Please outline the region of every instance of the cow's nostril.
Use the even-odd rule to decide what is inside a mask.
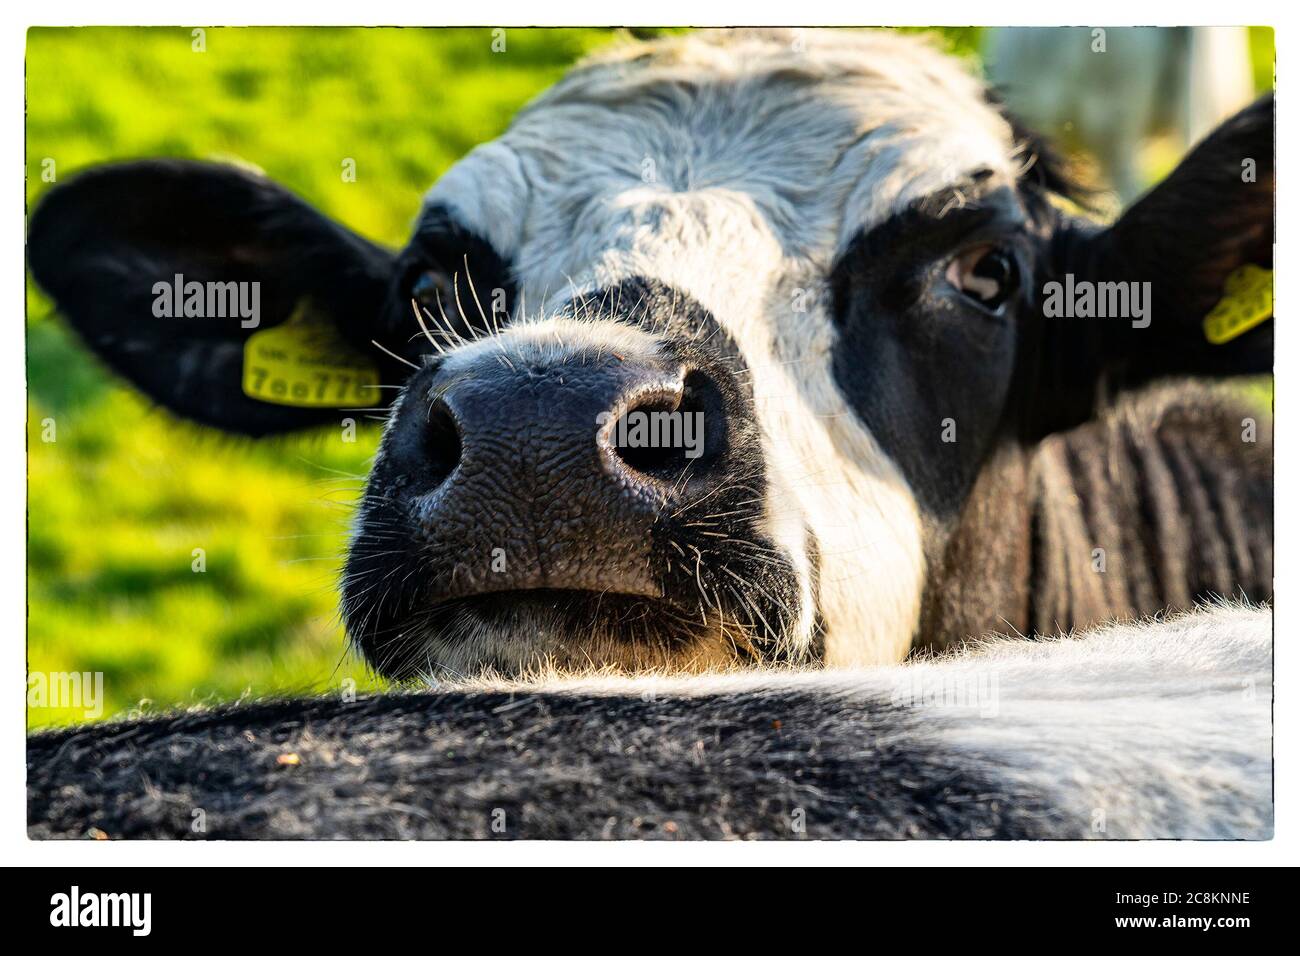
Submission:
[[[459,429],[455,420],[445,407],[439,404],[430,409],[428,422],[425,434],[425,449],[428,475],[436,484],[440,484],[447,479],[460,461],[462,453],[462,442]]]
[[[616,423],[609,440],[610,448],[624,466],[636,472],[673,482],[688,468],[703,468],[718,453],[723,437],[723,401],[716,385],[702,372],[692,371],[686,375],[680,391],[651,392],[628,407]]]

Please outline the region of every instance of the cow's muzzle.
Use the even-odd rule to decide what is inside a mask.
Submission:
[[[429,489],[413,508],[426,544],[453,561],[458,571],[442,590],[444,599],[502,591],[549,588],[661,596],[657,578],[647,564],[650,529],[669,497],[706,494],[714,482],[727,438],[718,391],[706,377],[670,360],[651,362],[588,355],[581,360],[510,359],[504,352],[487,354],[470,366],[436,374],[419,402],[414,400],[399,424],[404,472],[420,476]]]
[[[403,393],[375,466],[344,582],[344,609],[351,635],[375,667],[393,677],[444,667],[517,671],[531,660],[665,666],[698,640],[700,629],[723,630],[722,564],[714,555],[727,536],[715,514],[739,514],[724,493],[733,488],[753,512],[762,495],[752,420],[736,428],[740,390],[731,372],[668,348],[625,354],[616,345],[575,349],[542,340],[521,344],[507,335],[495,345],[486,342],[416,374]],[[717,646],[732,654],[748,639],[737,624]],[[742,539],[728,545],[734,565],[743,571]],[[723,583],[733,591],[742,576],[727,566]],[[750,556],[770,568],[773,560],[760,544]]]

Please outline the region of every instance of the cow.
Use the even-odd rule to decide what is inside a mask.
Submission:
[[[1258,608],[1221,603],[1160,621],[1109,625],[1077,638],[987,640],[941,657],[873,668],[745,670],[703,675],[573,676],[545,683],[448,684],[432,691],[260,701],[41,732],[28,741],[28,834],[35,839],[835,839],[1268,839],[1273,833],[1271,754],[1271,614]]]
[[[1271,268],[1274,165],[1272,96],[1234,116],[1193,149],[1176,170],[1109,225],[1086,218],[1048,148],[1012,120],[980,81],[922,39],[881,31],[713,31],[618,47],[581,64],[523,109],[503,136],[470,152],[427,192],[408,246],[393,253],[332,222],[281,186],[246,168],[180,160],[132,161],[88,170],[45,195],[28,223],[31,273],[91,349],[146,395],[180,417],[253,438],[335,423],[364,405],[387,418],[352,534],[340,591],[349,640],[378,672],[396,681],[548,680],[741,670],[763,674],[885,666],[944,653],[992,633],[1049,637],[1225,599],[1267,603],[1272,593],[1272,486],[1269,426],[1226,379],[1271,371],[1272,323],[1253,320],[1216,342],[1204,325],[1243,270]],[[1260,835],[1266,761],[1257,729],[1238,738],[1243,753],[1222,820],[1179,833]],[[174,278],[178,290],[245,283],[259,291],[260,316],[157,309]],[[1104,646],[1127,701],[1156,700],[1179,667],[1137,666],[1138,686],[1122,682],[1124,655],[1145,661],[1137,630]],[[1070,669],[1091,664],[1053,642],[1046,657],[1018,657],[1015,672],[1072,688]],[[1262,676],[1259,610],[1245,658],[1226,627],[1218,651],[1200,656]],[[1192,741],[1151,779],[1195,789],[1194,755],[1207,740],[1187,722]],[[315,367],[318,377],[249,376],[272,332],[283,360]],[[634,442],[627,423],[660,416],[680,426],[668,442]],[[1230,710],[1224,690],[1179,698]],[[1160,833],[1146,816],[1126,833]]]
[[[432,692],[261,701],[36,733],[27,748],[28,832],[35,839],[810,839],[1268,839],[1273,833],[1270,704],[1271,619],[1267,610],[1222,604],[1152,623],[1111,624],[1079,639],[989,640],[944,657],[850,670],[749,670],[704,675],[576,676],[540,684],[447,685]]]

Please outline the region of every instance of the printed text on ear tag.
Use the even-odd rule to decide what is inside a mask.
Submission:
[[[268,403],[309,408],[330,407],[367,407],[378,404],[379,375],[375,367],[347,343],[327,320],[311,319],[308,300],[299,302],[290,318],[280,325],[255,332],[245,342],[242,387],[247,396]]]
[[[1253,265],[1245,265],[1230,274],[1225,283],[1224,296],[1204,319],[1203,326],[1207,340],[1214,345],[1225,344],[1266,320],[1273,314],[1273,271]]]

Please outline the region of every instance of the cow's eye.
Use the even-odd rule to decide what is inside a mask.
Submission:
[[[1015,294],[1019,286],[1019,270],[1014,256],[1003,248],[989,244],[982,244],[964,252],[952,260],[944,276],[951,286],[986,309],[997,311]]]
[[[416,276],[410,287],[410,296],[433,315],[445,314],[454,307],[455,293],[451,280],[442,271],[430,269],[422,272]]]

